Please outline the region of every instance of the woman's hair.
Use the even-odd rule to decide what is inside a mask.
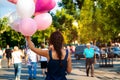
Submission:
[[[52,33],[49,40],[49,44],[52,44],[55,50],[60,61],[60,65],[62,65],[61,61],[62,55],[62,51],[61,50],[63,46],[64,39],[62,35],[59,31],[56,31]]]

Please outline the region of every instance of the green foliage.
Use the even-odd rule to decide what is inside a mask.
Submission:
[[[6,47],[7,43],[8,44],[12,47],[16,45],[20,46],[23,45],[24,45],[25,41],[24,42],[24,37],[19,33],[11,29],[11,28],[8,24],[8,18],[5,17],[5,18],[0,19],[0,46],[5,47]]]
[[[56,30],[60,30],[62,33],[65,39],[65,43],[71,44],[69,43],[74,42],[75,42],[77,39],[79,43],[84,43],[89,42],[92,40],[97,40],[104,42],[109,42],[112,38],[112,40],[117,38],[119,33],[120,33],[120,0],[61,0],[63,1],[59,3],[59,6],[63,8],[55,13],[49,13],[51,14],[53,18],[53,22],[51,26],[47,29],[42,31],[37,31],[32,37],[32,39],[36,46],[39,46],[41,42],[45,42],[43,43],[48,44],[48,42],[50,34]],[[25,39],[23,35],[21,35],[21,33],[16,32],[9,27],[7,18],[2,18],[4,19],[0,19],[0,46],[1,46],[5,47],[7,43],[8,44],[12,46],[17,45],[22,46],[20,45],[25,45]],[[73,25],[74,20],[78,22],[78,26]],[[97,1],[97,5],[94,4],[94,1]]]
[[[8,26],[9,28],[8,23],[8,19],[6,17],[2,19],[0,19],[0,34],[4,33],[6,30],[9,30]]]
[[[0,46],[5,45],[6,45],[5,41],[6,42],[2,34],[6,31],[9,31],[10,29],[8,25],[7,26],[8,19],[6,17],[2,19],[0,19]]]
[[[96,40],[101,39],[101,41],[108,42],[112,39],[113,39],[118,36],[118,33],[120,33],[120,25],[119,21],[120,17],[120,1],[118,0],[95,0],[97,1],[97,5],[95,7],[94,2],[94,0],[85,0],[82,8],[81,11],[80,21],[80,25],[82,25],[81,29],[81,33],[80,35],[83,43],[85,40],[85,42],[88,41],[96,39]]]
[[[49,41],[48,41],[51,33],[55,31],[55,29],[52,24],[48,29],[42,31],[38,30],[32,37],[32,39],[36,46],[40,46],[41,42],[42,43],[48,44]]]
[[[65,43],[70,43],[76,40],[78,36],[78,34],[77,27],[73,26],[73,23],[75,19],[74,20],[74,16],[67,13],[67,9],[63,9],[65,8],[61,9],[61,11],[57,11],[55,15],[53,17],[54,23],[53,21],[54,27],[57,29],[55,30],[60,30],[63,34],[65,39]]]
[[[102,30],[104,31],[103,35],[105,35],[109,40],[110,38],[113,39],[115,38],[119,36],[118,35],[120,32],[120,23],[119,22],[120,16],[119,12],[120,14],[120,1],[118,0],[106,0],[108,1],[103,0],[99,0],[99,6],[101,7],[100,10],[101,8],[101,13],[100,13],[102,18],[101,21],[99,19],[100,22],[98,23],[103,22],[101,23],[103,26]]]

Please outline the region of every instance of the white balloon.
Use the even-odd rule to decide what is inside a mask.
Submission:
[[[16,31],[19,32],[20,32],[19,28],[20,22],[22,20],[19,19],[17,20],[16,20],[11,24],[11,28]]]
[[[11,24],[15,21],[19,19],[20,19],[20,17],[16,11],[14,12],[13,12],[8,16],[8,20],[9,22],[7,23]]]
[[[12,12],[8,17],[8,23],[12,29],[18,32],[19,32],[19,25],[21,20],[20,15],[19,17],[16,11],[14,12]]]
[[[33,0],[18,0],[16,7],[17,5],[17,11],[19,15],[23,18],[28,18],[32,16],[34,14],[35,10],[35,4]]]

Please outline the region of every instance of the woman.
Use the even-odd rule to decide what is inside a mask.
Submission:
[[[16,46],[15,45],[14,50],[12,53],[12,64],[14,64],[14,68],[15,72],[14,70],[15,74],[15,80],[20,80],[21,71],[22,61],[22,57],[24,57],[24,52],[23,54],[21,50],[18,50],[20,49]]]
[[[8,44],[7,47],[5,51],[6,55],[8,68],[10,68],[11,64],[11,60],[12,56],[11,55],[12,51],[9,46]]]
[[[31,40],[30,37],[26,37],[26,39],[28,42],[28,44],[31,49],[32,50],[38,54],[42,56],[45,56],[47,59],[48,60],[47,73],[46,73],[47,75],[45,80],[67,80],[66,77],[66,73],[70,73],[72,69],[71,61],[71,57],[69,53],[68,55],[68,51],[64,50],[63,45],[64,40],[62,34],[58,31],[54,32],[53,32],[50,37],[49,44],[50,45],[49,48],[51,50],[45,50],[39,49],[34,47],[34,45]]]
[[[46,70],[47,66],[47,58],[43,56],[40,56],[40,60],[42,72],[43,78],[45,76],[45,72],[47,72],[47,68]],[[41,49],[43,50],[47,50],[49,49],[45,48],[45,46],[42,42],[41,47]]]
[[[0,68],[2,68],[1,61],[2,61],[3,53],[1,46],[0,49]]]
[[[37,70],[37,66],[38,58],[37,54],[30,49],[28,48],[26,52],[26,60],[28,67],[29,79],[28,80],[36,79]]]

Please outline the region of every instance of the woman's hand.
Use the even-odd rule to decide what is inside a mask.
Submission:
[[[29,48],[32,49],[35,47],[33,42],[31,41],[31,37],[29,36],[25,36],[26,40],[26,42]]]
[[[34,52],[39,55],[44,56],[48,58],[49,58],[48,50],[41,50],[40,48],[36,48],[32,41],[31,42],[31,37],[29,36],[25,36],[26,40],[27,43],[29,48]]]
[[[31,37],[29,36],[25,36],[26,40],[29,41],[31,40]]]

